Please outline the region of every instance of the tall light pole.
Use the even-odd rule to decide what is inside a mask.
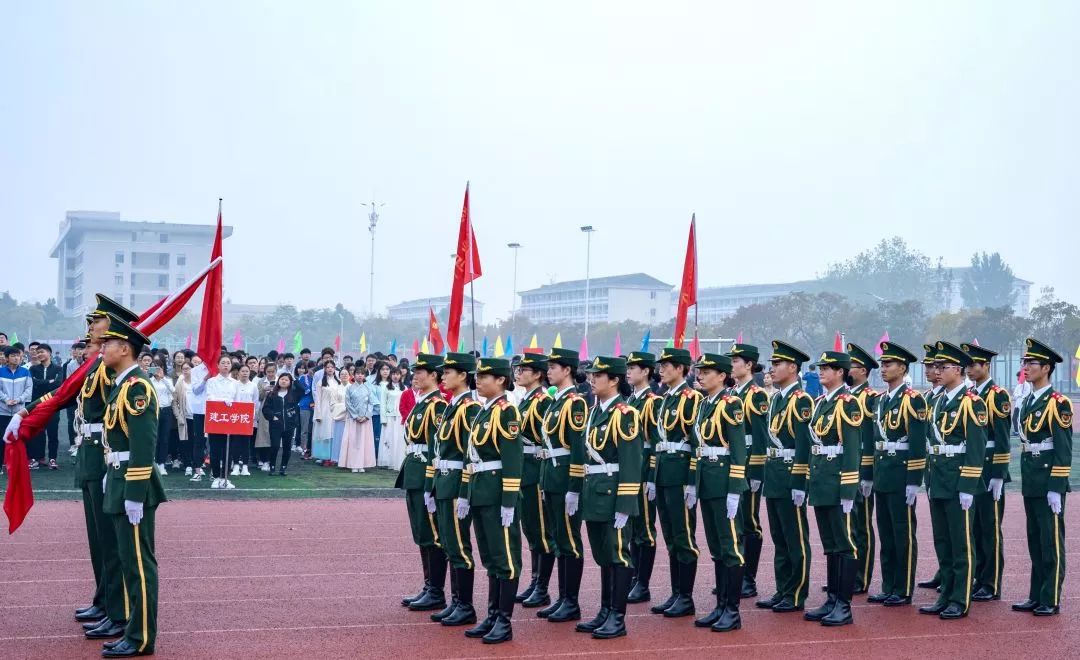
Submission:
[[[596,231],[592,225],[580,226],[580,229],[587,237],[586,279],[585,280],[585,322],[584,337],[587,342],[589,326],[590,296],[590,271],[591,249],[591,234]]]
[[[369,286],[369,316],[374,316],[373,298],[374,294],[375,236],[376,228],[379,217],[377,210],[386,204],[373,202],[362,204],[369,207],[370,211],[368,215],[369,227],[368,227],[371,237],[371,250],[370,263]]]
[[[518,252],[522,245],[516,242],[507,243],[507,247],[514,251],[513,287],[513,294],[511,318],[511,338],[516,330],[516,314],[517,292],[517,278]]]
[[[339,322],[339,339],[344,346],[344,338],[343,334],[344,318],[342,314],[338,314]]]

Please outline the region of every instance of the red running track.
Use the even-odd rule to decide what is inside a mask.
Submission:
[[[161,506],[156,544],[161,576],[158,657],[209,657],[427,658],[621,656],[652,657],[675,650],[682,658],[713,657],[724,648],[755,657],[785,657],[794,653],[857,654],[861,657],[1066,657],[1080,647],[1080,586],[1073,570],[1066,580],[1061,616],[1042,619],[1008,610],[1011,602],[1027,597],[1028,564],[1021,499],[1011,492],[1007,500],[1005,594],[1002,602],[974,603],[970,618],[949,622],[918,614],[916,608],[886,609],[856,597],[855,625],[833,630],[802,620],[801,614],[779,615],[742,604],[743,630],[723,635],[693,628],[691,619],[669,620],[648,613],[648,605],[630,605],[628,637],[603,642],[573,631],[573,624],[551,624],[535,617],[533,610],[515,609],[513,642],[493,647],[463,637],[461,629],[447,629],[399,606],[401,595],[415,592],[421,580],[418,553],[410,539],[402,500],[177,501]],[[73,608],[87,603],[93,587],[79,502],[42,502],[17,535],[0,538],[0,647],[8,658],[97,658],[101,643],[85,640],[73,618]],[[920,498],[919,576],[925,580],[935,569],[926,501]],[[598,574],[589,557],[582,593],[583,610],[590,617],[598,605]],[[695,599],[700,612],[713,607],[711,569],[699,570]],[[810,606],[821,601],[824,565],[815,533]],[[653,581],[654,599],[668,596],[667,560],[661,549]],[[766,540],[759,580],[761,594],[772,592],[771,544]],[[1069,564],[1076,565],[1080,538],[1067,535]],[[486,603],[486,579],[478,574],[476,602]],[[935,593],[918,589],[917,605],[934,601]],[[1067,529],[1072,532],[1078,519],[1071,509]],[[699,524],[698,544],[707,547]]]

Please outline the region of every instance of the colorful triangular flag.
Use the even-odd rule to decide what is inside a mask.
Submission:
[[[506,353],[505,352],[503,343],[500,335],[498,335],[495,342],[494,351],[494,357],[499,358],[503,357]]]
[[[241,331],[237,330],[234,335],[232,343],[233,350],[242,348],[243,342]]]
[[[389,354],[394,355],[396,356],[397,352],[397,342],[396,338],[392,340],[389,351]]]
[[[647,329],[642,341],[641,350],[643,352],[649,352],[650,348],[649,347],[651,339],[651,329]]]
[[[366,354],[368,349],[367,348],[366,332],[362,332],[359,343],[360,351],[362,354]]]
[[[841,332],[837,331],[835,335],[834,342],[834,351],[840,352],[844,352],[844,343],[843,336]]]
[[[285,353],[286,349],[285,338],[279,338],[277,345],[277,349],[276,349],[279,354]]]
[[[890,341],[889,332],[886,330],[881,337],[875,347],[875,354],[879,356],[883,355],[883,351],[881,348],[882,343]]]
[[[562,343],[561,337],[561,333],[557,333],[556,337],[553,344],[553,348],[563,348]]]
[[[536,334],[534,334],[529,344],[528,348],[532,349],[536,349],[539,348],[538,343],[538,338]]]
[[[293,341],[293,348],[292,352],[297,355],[302,351],[303,345],[302,332],[298,329],[294,336]]]
[[[412,346],[412,350],[413,358],[415,359],[419,353],[420,346],[418,340],[414,340]]]
[[[421,344],[420,349],[421,353],[429,353],[430,351],[427,337],[425,336]]]
[[[736,343],[743,343],[743,333],[740,331],[736,339]]]
[[[508,337],[505,347],[505,353],[512,356],[514,353],[512,338],[513,337],[509,336]]]
[[[336,335],[334,341],[334,346],[335,352],[341,352],[341,342],[342,340],[341,335]]]
[[[668,338],[666,345],[665,343],[665,348],[673,348],[674,346],[674,342],[673,338]]]
[[[488,357],[488,339],[485,335],[482,340],[481,351],[481,357]]]
[[[614,347],[614,351],[613,355],[618,356],[622,354],[621,337],[619,331],[617,331],[615,339]]]
[[[579,350],[579,358],[583,360],[589,360],[588,350],[588,346],[587,337],[583,336]]]
[[[689,348],[691,355],[692,359],[696,360],[700,358],[702,354],[699,338],[697,331],[695,331],[692,341]]]
[[[185,343],[185,349],[190,349],[192,344],[192,338],[193,340],[192,334],[189,333],[186,338]]]
[[[1077,386],[1080,387],[1080,345],[1078,345],[1077,349],[1074,356],[1078,363],[1076,379]]]

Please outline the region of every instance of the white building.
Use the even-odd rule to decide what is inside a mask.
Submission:
[[[437,297],[416,299],[402,302],[388,307],[388,317],[393,320],[422,321],[426,327],[429,316],[429,308],[433,309],[440,324],[448,324],[448,313],[450,302],[450,296]],[[470,323],[472,316],[471,298],[465,294],[463,298],[463,310],[461,323],[463,327]],[[476,299],[475,306],[476,323],[479,325],[483,323],[483,315],[484,303]],[[441,329],[445,333],[445,325],[441,325]]]
[[[698,323],[715,324],[734,315],[740,307],[761,304],[797,291],[805,290],[806,282],[795,282],[775,284],[751,284],[701,288],[698,292]]]
[[[66,315],[79,316],[90,310],[96,293],[103,293],[139,313],[185,282],[208,263],[215,231],[214,224],[201,225],[121,220],[119,212],[69,211],[59,228],[59,236],[49,255],[58,259],[57,304]],[[201,292],[188,304],[196,309],[201,303]],[[233,228],[225,225],[222,237],[230,237]]]
[[[945,278],[949,286],[945,293],[945,305],[948,312],[957,312],[965,306],[962,293],[964,283],[972,269],[971,267],[950,267],[945,269]],[[1012,290],[1014,295],[1013,304],[1013,312],[1016,316],[1025,317],[1029,315],[1031,307],[1031,288],[1034,283],[1014,276]]]
[[[673,286],[643,273],[592,278],[589,282],[589,322],[612,322],[633,321],[648,324],[663,323],[671,318]],[[544,285],[538,288],[519,292],[521,305],[517,313],[536,323],[585,323],[585,279]]]

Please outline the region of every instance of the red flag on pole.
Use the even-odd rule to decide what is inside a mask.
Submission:
[[[202,307],[197,354],[209,365],[216,363],[221,350],[223,329],[222,328],[222,266],[212,270],[207,277]],[[222,256],[222,202],[219,197],[219,209],[215,237],[210,257],[211,261]]]
[[[337,353],[341,351],[341,335],[336,335],[334,340],[334,344],[335,352]]]
[[[696,213],[692,218],[685,257],[674,331],[674,347],[682,348],[684,344],[688,310],[690,306],[696,305],[697,299],[697,265],[696,242]]]
[[[470,217],[469,188],[467,183],[462,209],[450,302],[446,343],[450,346],[458,346],[459,340],[461,318],[463,311],[463,300],[464,286],[482,275],[480,260]]]
[[[22,523],[34,503],[34,499],[30,475],[26,446],[24,442],[17,441],[5,444],[4,460],[8,473],[8,486],[4,497],[3,509],[9,521],[9,534],[13,533]]]
[[[835,335],[834,342],[834,351],[840,352],[844,352],[844,343],[842,334],[838,330]]]
[[[418,355],[420,351],[420,347],[419,340],[414,340],[412,347],[412,350],[414,361]]]
[[[689,348],[690,353],[692,358],[696,360],[700,358],[702,353],[698,335],[697,331],[695,330],[691,344]]]
[[[432,350],[434,354],[442,354],[444,350],[444,342],[439,327],[437,318],[432,308],[429,305],[429,338]]]
[[[186,338],[185,343],[185,349],[190,349],[192,344],[192,335],[189,333]]]
[[[614,348],[614,355],[617,356],[622,355],[621,338],[619,331],[617,331],[615,339]]]
[[[579,350],[579,355],[580,359],[585,360],[589,360],[587,337],[583,336]]]
[[[736,339],[736,343],[743,343],[743,333],[740,331]]]

